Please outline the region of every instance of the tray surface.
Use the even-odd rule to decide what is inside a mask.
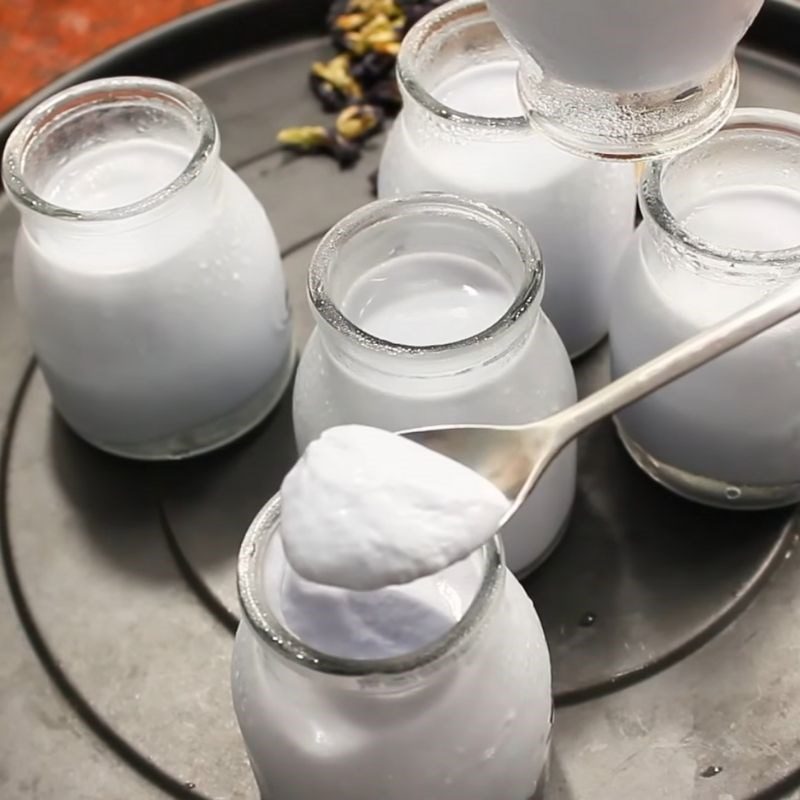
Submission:
[[[0,586],[0,796],[131,798],[179,797],[254,798],[256,794],[231,709],[228,672],[233,630],[238,620],[233,563],[244,529],[295,459],[289,394],[255,434],[219,453],[182,465],[151,466],[128,463],[98,453],[73,436],[52,412],[45,384],[34,369],[10,288],[10,257],[17,217],[4,197],[0,199],[0,413],[6,421],[2,463],[2,543],[7,585]],[[666,493],[635,470],[606,424],[581,441],[579,491],[570,529],[557,553],[525,584],[541,615],[553,656],[557,720],[549,798],[568,800],[671,798],[735,799],[800,797],[799,557],[792,558],[800,530],[791,511],[739,515],[695,507]],[[280,35],[295,32],[294,41],[263,39],[256,50],[203,70],[154,66],[154,71],[180,78],[203,97],[219,120],[225,160],[241,174],[265,205],[282,244],[299,342],[304,342],[312,328],[304,293],[305,270],[318,237],[336,220],[369,199],[367,175],[376,167],[380,140],[354,169],[343,173],[330,160],[288,157],[272,145],[279,127],[323,118],[305,86],[308,64],[329,51],[315,30],[323,4],[305,22],[283,18]],[[750,42],[741,52],[742,103],[800,110],[800,69],[761,38]],[[608,380],[604,346],[575,364],[583,394]],[[239,2],[231,12],[244,19],[254,4]],[[800,37],[800,10],[786,18]],[[143,56],[132,48],[124,72]],[[267,3],[279,15],[285,4]]]

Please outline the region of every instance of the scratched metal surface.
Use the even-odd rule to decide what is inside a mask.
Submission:
[[[250,518],[276,487],[294,456],[289,397],[254,435],[222,452],[181,466],[157,467],[127,463],[99,454],[75,438],[52,413],[46,387],[34,370],[10,287],[10,256],[17,216],[0,196],[0,417],[4,422],[0,531],[5,579],[0,585],[0,797],[139,799],[164,797],[255,798],[255,792],[232,715],[228,687],[229,656],[237,617],[233,560]],[[600,426],[581,442],[580,487],[571,529],[554,557],[525,584],[542,616],[552,651],[558,708],[549,800],[676,798],[735,800],[800,797],[800,556],[792,558],[798,530],[791,512],[740,515],[700,509],[668,495],[633,469],[607,426]],[[135,43],[82,70],[80,76],[144,71],[184,80],[204,97],[219,120],[225,156],[264,202],[281,240],[299,338],[304,341],[312,325],[304,299],[304,272],[318,236],[341,215],[369,199],[367,176],[377,163],[379,140],[356,168],[342,173],[329,160],[289,158],[273,149],[274,132],[283,125],[322,118],[304,83],[308,62],[328,51],[317,33],[325,3],[255,2],[242,0]],[[773,3],[741,54],[744,103],[800,110],[800,68],[790,57],[800,39],[800,13],[795,4]],[[607,380],[603,347],[576,364],[582,393]],[[0,121],[0,140],[11,120]]]

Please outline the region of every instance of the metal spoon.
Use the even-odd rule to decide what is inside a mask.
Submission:
[[[459,425],[433,427],[403,431],[402,435],[455,460],[474,470],[493,483],[508,497],[513,504],[501,523],[508,520],[528,496],[550,463],[567,444],[592,425],[723,354],[800,311],[800,280],[791,286],[770,295],[730,318],[698,334],[563,411],[531,424],[512,426]]]

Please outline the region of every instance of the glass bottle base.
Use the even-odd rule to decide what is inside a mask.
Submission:
[[[763,510],[790,505],[800,502],[800,483],[795,483],[772,486],[736,484],[707,477],[696,475],[660,461],[648,453],[627,434],[619,420],[614,419],[619,437],[627,451],[637,465],[656,482],[681,497],[704,505],[731,510]]]
[[[726,121],[736,105],[739,88],[737,64],[733,59],[714,76],[702,84],[692,84],[658,91],[620,94],[571,86],[543,75],[537,68],[527,68],[523,63],[519,75],[519,92],[530,121],[560,147],[581,156],[607,160],[641,160],[661,157],[689,149],[713,135]]]
[[[118,443],[95,440],[79,431],[74,433],[95,447],[114,456],[143,461],[157,461],[180,460],[204,454],[225,446],[245,435],[266,419],[284,395],[293,375],[296,358],[296,350],[291,348],[280,374],[271,378],[265,387],[232,412],[214,420],[164,438],[140,444]]]
[[[516,579],[521,582],[531,575],[549,559],[561,543],[568,529],[572,516],[572,507],[571,507],[555,536],[545,551],[540,554],[534,561],[519,569],[512,571]]]

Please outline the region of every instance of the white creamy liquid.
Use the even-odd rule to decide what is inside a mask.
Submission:
[[[785,188],[765,186],[739,186],[719,190],[708,195],[701,204],[691,209],[683,216],[682,223],[688,231],[719,248],[766,252],[792,248],[800,246],[800,192]]]
[[[41,191],[43,199],[65,208],[80,211],[93,211],[113,209],[137,202],[163,189],[179,176],[192,155],[181,147],[151,140],[132,141],[123,139],[92,148],[74,157],[53,174]]]
[[[372,335],[390,342],[414,345],[446,344],[464,339],[488,329],[502,317],[514,301],[514,291],[498,273],[475,260],[450,253],[408,254],[392,258],[363,275],[348,292],[342,307],[348,318]]]
[[[800,319],[791,319],[638,403],[618,415],[628,435],[656,459],[691,474],[730,482],[732,500],[739,485],[778,486],[800,481]],[[665,264],[641,230],[620,271],[611,328],[613,375],[621,375],[706,327],[732,315],[782,285],[771,281],[770,267],[765,267],[765,283],[737,278],[735,272],[724,278]],[[717,191],[705,197],[701,204],[682,210],[682,222],[692,233],[721,248],[774,250],[800,245],[800,192],[766,186],[740,186]]]
[[[610,281],[633,231],[635,203],[635,179],[633,166],[586,160],[565,152],[528,128],[502,135],[482,130],[448,134],[418,110],[404,110],[390,132],[379,169],[379,196],[398,197],[425,191],[443,191],[486,202],[519,218],[529,227],[542,251],[546,275],[543,307],[573,357],[597,343],[607,332]],[[464,68],[434,88],[433,96],[453,109],[487,118],[519,116],[523,113],[516,92],[517,61],[508,59]]]
[[[35,349],[57,407],[72,427],[91,441],[112,450],[172,439],[194,429],[212,426],[249,403],[256,404],[251,416],[263,415],[288,377],[291,333],[277,242],[263,210],[242,181],[222,163],[209,162],[200,175],[164,203],[127,219],[93,222],[27,219],[18,240],[15,273],[16,292],[27,316]],[[40,191],[47,200],[76,210],[107,210],[145,199],[176,179],[190,155],[176,146],[145,139],[128,139],[92,146],[57,169]]]
[[[463,465],[396,434],[367,426],[350,425],[331,428],[309,445],[282,483],[282,535],[289,562],[300,576],[322,584],[364,591],[407,582],[438,572],[469,555],[497,533],[501,520],[511,503],[493,484]]]
[[[742,37],[763,4],[761,0],[583,0],[487,0],[490,11],[504,32],[538,63],[546,76],[574,85],[618,93],[657,90],[705,80],[731,58],[736,44]]]

